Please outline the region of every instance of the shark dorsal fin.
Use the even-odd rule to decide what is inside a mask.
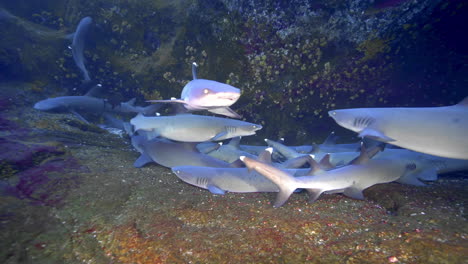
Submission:
[[[461,101],[456,105],[463,106],[468,106],[468,96],[466,97]]]
[[[197,68],[198,66],[196,62],[193,62],[192,65],[192,74],[193,80],[196,80],[197,78]]]
[[[263,163],[271,164],[272,162],[271,157],[272,151],[273,153],[273,148],[269,147],[270,148],[266,148],[263,152],[259,154],[258,159],[258,161],[265,162]]]
[[[94,97],[98,97],[101,92],[102,85],[101,84],[97,84],[93,86],[92,86],[85,95],[86,96]]]
[[[370,159],[367,152],[367,149],[363,143],[361,141],[361,144],[360,155],[350,162],[350,164],[355,165],[363,164],[367,163]]]
[[[330,133],[330,134],[325,140],[322,144],[323,145],[335,145],[338,138],[338,136],[336,136],[334,131]]]
[[[135,104],[136,100],[136,98],[133,98],[126,102],[126,104],[128,104],[129,106],[133,106]]]
[[[310,154],[308,160],[308,162],[311,168],[310,169],[307,173],[306,176],[309,176],[314,175],[322,171],[321,167],[320,166]]]
[[[320,160],[319,165],[322,170],[329,170],[334,168],[335,167],[331,164],[330,159],[330,154],[327,154]]]

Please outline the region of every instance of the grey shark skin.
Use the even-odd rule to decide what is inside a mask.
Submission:
[[[365,108],[334,110],[329,112],[329,116],[333,118],[339,125],[358,133],[362,137],[368,137],[395,145],[401,147],[424,153],[443,157],[459,159],[468,159],[468,138],[467,134],[468,128],[468,97],[458,104],[450,106],[440,107],[400,108]]]
[[[225,194],[226,191],[231,192],[245,193],[250,192],[278,192],[278,187],[268,179],[253,171],[249,172],[246,168],[211,168],[188,166],[172,167],[173,173],[177,175],[178,178],[187,183],[198,187],[206,189],[215,194]]]
[[[170,168],[180,166],[188,165],[192,166],[213,167],[223,168],[238,167],[237,163],[228,163],[209,156],[198,152],[193,144],[172,142],[168,140],[158,138],[150,140],[147,140],[145,136],[141,135],[133,135],[131,139],[133,145],[142,155],[135,161],[134,166],[139,168],[149,163],[154,162],[162,166]]]
[[[262,128],[262,126],[238,120],[217,117],[187,114],[179,114],[181,115],[169,116],[147,117],[140,115],[130,120],[130,123],[135,126],[135,131],[141,130],[153,132],[153,136],[159,136],[176,141],[191,142],[217,141],[239,136],[243,136],[254,135],[256,131]]]
[[[85,17],[81,19],[73,36],[72,44],[71,46],[73,58],[78,68],[82,71],[85,81],[89,81],[90,79],[88,72],[84,64],[84,49],[85,39],[90,27],[92,23],[92,17]]]
[[[405,172],[408,169],[400,163],[391,160],[375,159],[370,160],[362,159],[357,159],[359,162],[328,171],[321,171],[319,174],[320,169],[312,168],[311,173],[315,174],[311,176],[294,177],[288,173],[265,163],[250,159],[246,157],[240,157],[249,170],[254,170],[266,177],[276,184],[280,190],[274,205],[276,207],[282,206],[293,192],[298,188],[305,189],[309,192],[311,202],[315,201],[322,193],[328,191],[343,192],[346,196],[358,199],[365,199],[361,191],[375,184],[391,182],[401,177]]]
[[[206,110],[213,113],[235,118],[240,118],[240,116],[231,109],[229,107],[239,99],[240,95],[240,90],[230,85],[211,80],[201,79],[195,79],[185,85],[182,91],[180,99],[166,100],[151,100],[147,102],[179,103],[183,104],[186,109],[190,111]]]
[[[85,95],[83,96],[65,96],[50,98],[38,102],[33,106],[36,110],[52,112],[84,112],[96,114],[101,114],[107,112],[132,113],[141,113],[147,115],[153,114],[160,107],[157,105],[151,105],[144,107],[133,106],[135,100],[133,99],[128,102],[120,103],[119,105],[113,106],[104,99],[98,98],[91,96]]]

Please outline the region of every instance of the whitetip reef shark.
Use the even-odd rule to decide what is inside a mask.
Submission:
[[[84,64],[85,59],[84,58],[84,51],[85,39],[90,27],[92,23],[92,17],[85,17],[80,20],[75,32],[70,35],[72,38],[72,43],[70,47],[72,51],[73,58],[77,67],[82,71],[84,77],[84,81],[89,81],[91,80],[88,72]]]
[[[201,188],[208,189],[211,193],[223,195],[227,192],[245,193],[252,192],[278,192],[279,188],[271,181],[255,171],[250,171],[246,168],[221,168],[207,167],[185,166],[172,167],[172,172],[177,175],[178,178],[187,183]],[[271,163],[271,148],[267,148],[263,153],[259,155],[258,159],[266,163]],[[286,171],[294,175],[306,175],[310,169],[283,169]]]
[[[166,116],[146,117],[140,114],[129,121],[134,126],[135,131],[142,130],[151,132],[152,137],[159,136],[176,141],[189,142],[193,142],[216,141],[228,139],[233,137],[253,135],[263,126],[238,120],[210,116],[187,114],[182,114],[171,116]]]
[[[432,155],[450,158],[461,159],[468,159],[468,96],[462,101],[456,105],[440,107],[421,107],[405,108],[401,107],[391,108],[366,108],[344,109],[329,111],[329,116],[333,118],[338,125],[358,133],[360,137],[367,137],[392,144],[397,146]]]
[[[83,112],[93,114],[101,114],[113,112],[114,113],[141,113],[145,115],[153,115],[161,107],[157,105],[151,105],[144,107],[135,106],[135,97],[127,102],[123,102],[117,105],[112,105],[105,99],[95,97],[96,92],[101,86],[99,83],[86,94],[82,96],[63,96],[41,100],[33,106],[37,110],[51,112],[57,112],[61,113],[65,112],[69,112],[74,114],[83,121],[87,123],[87,121],[79,114]]]
[[[377,152],[373,151],[367,152],[362,146],[360,156],[350,163],[349,165],[327,171],[322,170],[315,160],[311,159],[311,170],[308,176],[294,177],[289,173],[279,169],[269,164],[242,156],[240,158],[245,164],[249,170],[254,170],[266,177],[276,184],[280,190],[273,207],[279,207],[283,205],[294,191],[299,188],[307,190],[310,197],[310,202],[314,202],[323,192],[333,191],[334,193],[339,192],[343,192],[346,196],[358,199],[364,199],[362,191],[367,188],[376,184],[392,182],[401,177],[409,168],[394,160],[376,159],[370,159],[370,157]]]
[[[146,102],[171,103],[178,103],[183,104],[186,109],[190,111],[206,110],[213,113],[235,118],[240,118],[240,116],[229,107],[239,99],[240,95],[240,89],[227,84],[211,80],[201,79],[197,79],[196,74],[196,64],[193,62],[192,67],[193,80],[187,83],[184,87],[181,93],[181,98],[179,99],[172,98],[171,100],[150,100]]]
[[[195,149],[195,144],[191,143],[187,143],[173,142],[166,139],[156,138],[148,141],[144,135],[132,135],[131,140],[132,144],[142,155],[135,161],[134,166],[138,168],[147,164],[153,162],[168,168],[185,165],[190,166],[217,167],[221,168],[240,167],[244,166],[241,162],[237,162],[228,163],[199,152]]]

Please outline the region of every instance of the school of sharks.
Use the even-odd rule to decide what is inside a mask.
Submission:
[[[130,136],[132,145],[141,155],[133,164],[138,168],[153,162],[170,169],[180,180],[219,195],[229,192],[278,192],[274,207],[282,206],[293,193],[303,190],[307,191],[311,202],[316,201],[322,193],[334,194],[339,193],[355,199],[364,199],[363,190],[373,185],[392,182],[421,186],[425,185],[424,181],[436,181],[438,174],[468,169],[468,96],[458,104],[444,107],[368,108],[330,110],[328,114],[339,125],[357,133],[362,141],[346,144],[336,144],[337,136],[333,133],[321,144],[297,146],[287,146],[282,140],[276,141],[265,139],[266,146],[241,145],[241,137],[255,135],[263,126],[239,120],[241,116],[230,108],[241,96],[240,89],[214,80],[198,79],[197,74],[197,63],[192,63],[192,80],[183,87],[180,97],[167,100],[150,100],[150,105],[143,107],[135,105],[135,99],[112,106],[104,99],[96,97],[102,85],[96,84],[84,96],[66,96],[46,99],[36,103],[34,109],[44,111],[73,113],[84,122],[88,122],[85,113],[100,114],[106,121],[106,125],[123,130]],[[86,17],[80,21],[74,34],[70,35],[73,59],[83,75],[84,83],[89,83],[91,78],[86,68],[83,54],[87,32],[92,25],[92,18]],[[163,105],[170,105],[176,109],[177,114],[162,116],[157,112]],[[194,114],[204,111],[225,117]],[[135,114],[129,121],[121,116]],[[222,143],[226,140],[231,140],[226,144]],[[119,119],[114,114],[120,114]]]

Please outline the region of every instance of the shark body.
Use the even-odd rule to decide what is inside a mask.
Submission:
[[[168,140],[157,138],[148,141],[145,136],[139,135],[133,135],[131,139],[133,145],[142,155],[135,161],[134,166],[137,167],[141,167],[149,163],[154,162],[165,167],[169,168],[186,165],[189,166],[193,166],[214,167],[223,168],[236,167],[236,163],[228,163],[223,161],[201,153],[197,151],[194,144],[172,142]]]
[[[329,112],[329,116],[333,118],[339,125],[358,133],[362,137],[367,137],[392,144],[397,146],[432,155],[450,158],[461,159],[468,159],[468,138],[467,134],[468,128],[468,97],[458,104],[450,106],[440,107],[400,108],[364,108],[333,110]]]
[[[92,17],[85,17],[81,19],[73,36],[71,47],[73,58],[78,68],[82,71],[85,81],[89,81],[90,77],[88,72],[84,64],[84,49],[86,36],[92,23]]]
[[[130,123],[134,126],[136,131],[140,130],[151,131],[154,136],[159,136],[176,141],[189,142],[217,141],[239,136],[243,136],[254,135],[256,131],[262,128],[262,126],[238,120],[217,117],[187,114],[179,114],[181,115],[169,116],[147,117],[139,115],[131,120]]]
[[[108,112],[131,113],[141,113],[147,115],[151,115],[155,113],[160,106],[155,105],[151,105],[144,107],[134,106],[135,99],[115,105],[110,104],[107,100],[88,95],[84,95],[82,96],[65,96],[50,98],[37,102],[34,106],[35,109],[43,111],[54,112],[67,112],[78,113],[83,112],[95,114],[100,114]]]
[[[365,151],[361,151],[361,155],[350,164],[345,166],[328,171],[323,171],[316,165],[314,165],[308,176],[294,177],[289,173],[274,167],[266,163],[245,157],[240,158],[246,165],[248,169],[256,171],[272,181],[277,185],[280,190],[274,205],[276,207],[282,206],[293,192],[298,188],[305,189],[309,192],[311,202],[315,201],[321,193],[330,191],[337,192],[343,192],[346,196],[358,199],[364,199],[362,191],[372,185],[394,181],[401,177],[405,172],[408,169],[400,163],[393,160],[375,159],[370,160]]]

